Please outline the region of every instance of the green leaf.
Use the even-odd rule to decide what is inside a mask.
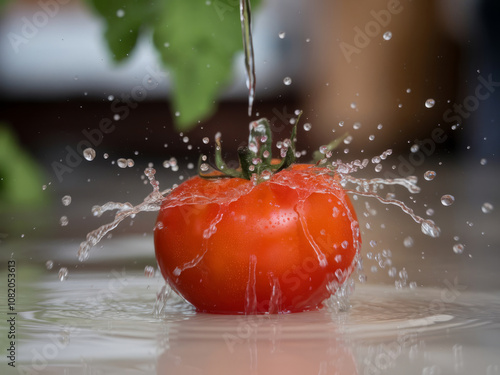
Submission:
[[[0,13],[7,4],[8,3],[13,0],[0,0]]]
[[[105,37],[113,57],[117,61],[121,61],[127,58],[131,53],[135,46],[140,33],[148,28],[148,25],[152,25],[157,13],[161,12],[161,8],[165,5],[165,1],[149,1],[145,2],[140,0],[88,0],[99,14],[106,20],[106,26]]]
[[[43,193],[42,188],[44,177],[42,170],[36,161],[32,158],[30,154],[23,149],[12,130],[4,124],[0,122],[0,212],[5,208],[22,206],[27,207],[46,204],[46,194]]]
[[[175,119],[178,130],[189,130],[202,120],[215,112],[218,95],[231,78],[234,55],[243,49],[238,0],[215,0],[208,2],[201,0],[152,0],[148,1],[128,0],[88,0],[107,22],[106,39],[115,59],[121,61],[131,54],[141,33],[152,31],[154,45],[158,52],[165,67],[170,71],[173,83],[172,103],[174,112],[178,114]],[[260,0],[253,0],[252,5],[254,11]],[[124,12],[122,16],[118,18],[119,10]]]

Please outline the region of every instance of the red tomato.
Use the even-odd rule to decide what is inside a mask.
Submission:
[[[320,309],[322,304],[349,275],[355,267],[356,257],[361,242],[358,224],[354,210],[346,194],[335,177],[325,168],[298,164],[278,172],[259,184],[240,178],[205,179],[195,176],[174,189],[162,204],[154,234],[156,256],[163,276],[170,286],[201,312],[229,314],[260,313],[286,313]]]

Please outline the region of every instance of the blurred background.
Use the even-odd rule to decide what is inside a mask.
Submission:
[[[252,118],[247,115],[248,97],[242,52],[234,55],[227,84],[220,83],[211,113],[180,130],[176,121],[174,71],[162,64],[162,53],[148,31],[141,33],[134,48],[121,62],[105,39],[113,18],[140,17],[120,6],[120,0],[108,3],[117,9],[107,17],[96,1],[18,0],[4,3],[0,23],[0,240],[4,245],[18,241],[66,239],[76,246],[88,231],[109,220],[92,218],[90,207],[112,200],[139,203],[150,191],[140,176],[151,161],[164,188],[195,174],[198,154],[211,152],[213,135],[221,131],[228,159],[235,158],[234,150],[246,139],[249,120],[267,116],[274,125],[276,139],[288,138],[295,109],[303,110],[298,145],[306,162],[316,148],[349,131],[353,140],[336,151],[341,159],[371,158],[390,148],[394,153],[379,173],[371,163],[366,176],[391,178],[417,175],[423,186],[422,196],[406,198],[422,216],[432,206],[446,236],[438,240],[423,239],[418,227],[396,209],[388,211],[375,202],[359,203],[359,216],[365,218],[365,252],[382,252],[382,248],[369,249],[372,237],[404,264],[419,262],[411,276],[421,284],[432,283],[444,270],[459,273],[473,265],[476,271],[463,277],[473,284],[499,286],[491,260],[498,260],[498,212],[489,208],[497,203],[500,81],[499,3],[494,0],[431,1],[385,0],[328,1],[268,0],[254,6],[253,20],[257,83],[256,98]],[[206,1],[204,11],[222,18],[238,17],[237,1]],[[117,235],[137,234],[150,236],[154,221],[154,213],[116,230]],[[164,26],[180,34],[202,26],[195,20]],[[456,203],[446,211],[438,200],[445,192],[455,195]],[[46,256],[27,245],[27,255],[45,263]],[[428,168],[438,173],[431,185],[422,178]],[[83,157],[83,148],[93,147],[96,157],[90,162]],[[452,245],[469,241],[464,254],[457,255]],[[133,159],[133,166],[120,169],[118,159]],[[370,271],[370,263],[366,271],[372,279],[388,279]],[[73,199],[68,207],[60,200],[68,194]],[[368,215],[373,206],[378,206],[378,217]],[[308,132],[301,125],[306,123],[312,126]],[[154,259],[152,247],[147,263]],[[210,69],[202,76],[211,78]],[[195,49],[187,44],[181,50]]]
[[[392,374],[500,374],[498,358],[500,234],[499,169],[500,69],[499,0],[252,0],[257,92],[252,116],[248,117],[248,102],[237,0],[0,0],[0,281],[7,290],[7,259],[16,259],[16,351],[19,372],[52,374],[213,373],[281,373]],[[421,192],[412,195],[400,187],[379,189],[380,196],[393,193],[423,218],[434,220],[442,230],[439,238],[424,236],[419,225],[397,207],[352,194],[362,233],[363,272],[352,276],[357,283],[349,312],[323,311],[261,318],[196,314],[160,292],[164,282],[156,267],[152,234],[156,213],[143,213],[125,221],[94,248],[88,261],[79,263],[76,251],[88,232],[113,220],[113,212],[94,218],[90,208],[111,201],[139,204],[151,190],[144,177],[144,169],[153,163],[162,189],[173,186],[196,174],[199,153],[213,155],[215,133],[221,132],[226,160],[234,164],[236,148],[246,141],[249,121],[266,116],[273,125],[275,141],[289,136],[296,109],[303,110],[296,143],[305,163],[319,147],[348,132],[350,136],[333,155],[347,162],[367,158],[368,166],[354,176],[369,178],[403,178],[416,175]],[[0,335],[0,347],[9,348],[7,327]],[[7,314],[7,293],[0,293],[0,304]],[[385,161],[374,158],[388,149],[394,151]],[[161,296],[171,304],[164,307]]]

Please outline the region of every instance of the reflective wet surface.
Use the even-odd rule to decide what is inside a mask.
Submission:
[[[17,371],[28,374],[128,374],[141,373],[164,374],[444,374],[500,374],[500,297],[498,293],[473,290],[456,277],[443,278],[439,286],[395,289],[394,285],[357,284],[349,311],[336,311],[332,308],[316,312],[267,316],[234,316],[199,314],[179,298],[171,297],[161,314],[154,314],[156,297],[164,283],[158,272],[152,278],[144,274],[144,264],[154,264],[148,249],[152,238],[141,236],[130,236],[108,242],[86,264],[75,261],[76,244],[72,241],[45,242],[43,246],[22,242],[24,249],[14,244],[10,245],[17,255],[18,300],[16,305],[17,317]],[[59,281],[58,273],[61,263],[70,266],[66,280]],[[49,271],[43,261],[48,253],[53,255],[54,266]],[[2,296],[2,309],[7,305],[6,297]],[[120,252],[120,261],[110,262]]]

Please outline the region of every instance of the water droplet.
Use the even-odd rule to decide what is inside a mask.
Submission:
[[[114,96],[113,95],[109,95],[107,99],[109,100],[107,101],[113,101],[114,100]]]
[[[339,213],[339,209],[337,207],[333,207],[332,211],[332,215],[334,218],[338,217]]]
[[[155,273],[155,271],[154,267],[148,265],[148,266],[145,267],[144,272],[144,273],[147,278],[151,278],[154,277]]]
[[[47,270],[51,270],[53,267],[53,261],[51,260],[47,260],[45,264]]]
[[[353,125],[353,129],[356,130],[360,129],[362,125],[360,122],[355,122]]]
[[[397,273],[397,269],[394,267],[390,267],[392,268],[389,268],[388,272],[388,276],[391,277],[395,277]]]
[[[109,158],[109,154],[108,153],[104,153],[103,156],[104,159],[108,159]]]
[[[457,254],[462,254],[464,250],[464,245],[462,244],[455,244],[453,247],[453,251]]]
[[[134,160],[132,159],[127,159],[127,166],[129,167],[133,167],[135,164]]]
[[[189,141],[189,137],[185,136],[184,135],[183,139],[182,139],[184,143],[188,143]]]
[[[322,154],[326,154],[328,151],[328,146],[324,145],[322,145],[321,147],[320,145],[319,152]]]
[[[375,136],[373,135],[371,135],[368,137],[369,141],[373,141],[375,138]]]
[[[180,116],[180,112],[178,111],[176,111],[175,114],[176,117],[179,117]]]
[[[375,172],[379,172],[381,171],[383,167],[382,164],[377,164],[374,169],[375,169]]]
[[[341,121],[338,123],[339,127],[343,127],[344,125],[344,121]]]
[[[280,39],[284,39],[286,35],[287,34],[283,31],[278,34],[278,35]]]
[[[68,271],[66,267],[61,267],[58,273],[58,276],[60,281],[65,281],[67,279],[68,275]]]
[[[67,226],[69,222],[68,218],[66,217],[68,216],[61,216],[60,221],[60,225],[63,226]]]
[[[383,39],[387,41],[391,39],[392,37],[392,32],[388,31],[383,34]]]
[[[485,165],[487,164],[487,159],[483,158],[480,160],[480,164],[484,166]]]
[[[449,206],[453,204],[455,200],[454,196],[448,194],[441,196],[441,203],[445,206]]]
[[[357,108],[357,104],[354,102],[353,101],[350,105],[351,110],[352,109],[356,109]]]
[[[432,216],[434,214],[434,210],[431,208],[430,208],[426,210],[426,214],[429,216]]]
[[[342,280],[343,276],[343,272],[342,269],[338,268],[340,269],[338,269],[335,271],[335,275],[339,281]]]
[[[347,136],[343,141],[343,143],[347,145],[351,143],[353,139],[353,137],[351,136]]]
[[[415,144],[411,146],[410,150],[412,153],[416,153],[419,149],[419,145]]]
[[[209,169],[209,165],[205,163],[202,163],[200,166],[200,170],[203,172],[207,172]]]
[[[306,131],[310,131],[312,127],[313,126],[309,123],[305,123],[303,126],[303,129]]]
[[[125,13],[126,12],[122,9],[118,9],[116,13],[117,17],[121,18],[124,17]]]
[[[292,81],[293,80],[289,77],[285,77],[283,80],[283,83],[288,86],[291,85]]]
[[[202,140],[204,144],[208,144],[209,142],[209,138],[208,137],[204,137]]]
[[[95,157],[96,155],[96,151],[92,148],[86,148],[83,152],[83,154],[84,158],[88,161],[92,161]]]
[[[407,88],[406,93],[411,93],[411,89],[409,88]]]
[[[409,283],[410,290],[411,289],[416,289],[417,287],[417,283],[413,281]]]
[[[380,130],[384,127],[383,126],[382,124],[378,124],[377,127],[378,130]]]
[[[486,202],[482,205],[481,209],[483,213],[488,213],[492,212],[494,208],[492,204],[487,202]]]
[[[348,245],[349,245],[348,241],[344,240],[346,241],[343,241],[341,245],[343,249],[347,249]]]
[[[424,220],[421,225],[421,229],[423,233],[431,237],[435,238],[439,237],[440,233],[440,228],[436,226],[434,222],[431,220]]]
[[[65,206],[69,206],[71,204],[71,200],[72,200],[71,196],[67,195],[66,195],[64,196],[63,196],[61,200],[63,205]]]
[[[431,170],[427,171],[426,171],[424,175],[425,180],[430,181],[434,179],[436,175],[436,172],[434,171],[429,171]]]
[[[430,108],[434,107],[435,103],[435,100],[431,98],[430,98],[425,101],[425,106],[426,108]]]
[[[409,236],[405,238],[403,242],[405,247],[407,247],[408,248],[413,246],[414,242],[413,238],[410,236]]]
[[[400,272],[399,270],[399,278],[403,279],[401,280],[407,280],[408,278],[408,274],[404,267]]]
[[[121,158],[117,160],[117,165],[121,168],[126,168],[127,166],[127,160],[123,158]]]

